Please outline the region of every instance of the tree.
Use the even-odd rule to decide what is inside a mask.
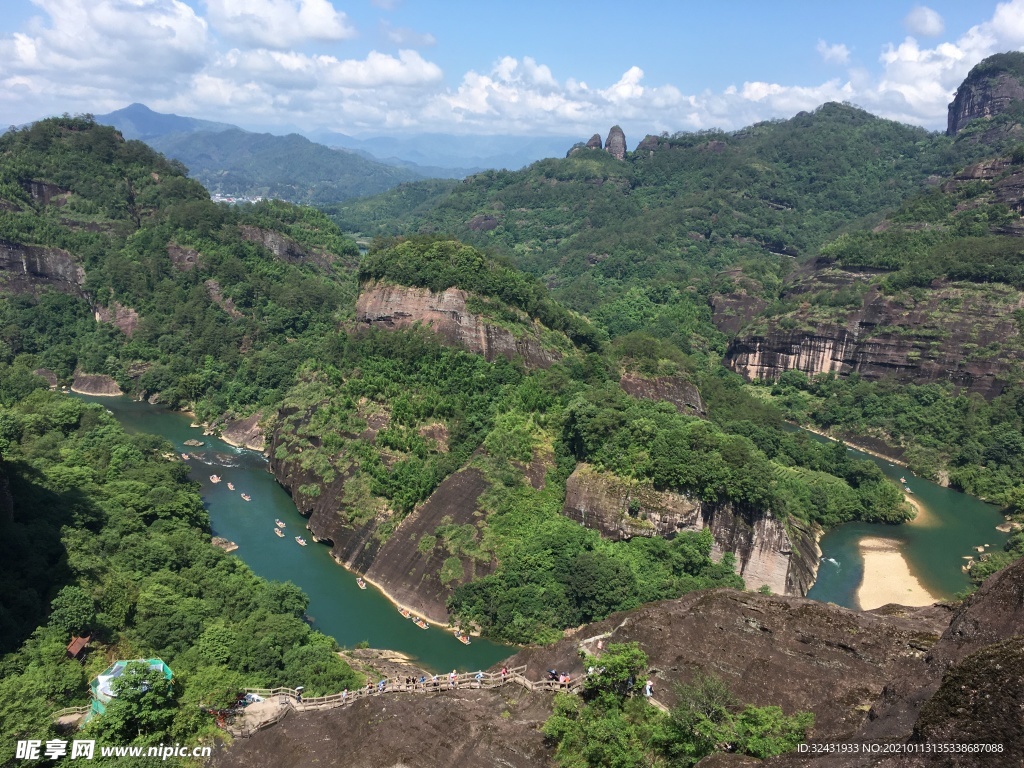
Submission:
[[[88,628],[95,619],[95,606],[92,598],[81,588],[73,585],[69,585],[62,588],[51,603],[50,625],[67,635],[77,634]]]
[[[139,743],[154,744],[165,740],[175,715],[176,707],[171,680],[166,680],[161,670],[151,668],[146,661],[127,662],[122,674],[110,684],[115,698],[107,704],[104,714],[90,723],[88,730],[106,743],[113,744]]]
[[[589,667],[593,667],[595,671],[588,675],[584,682],[584,697],[588,699],[616,700],[621,701],[643,688],[642,678],[647,669],[648,658],[636,642],[610,645],[600,657],[587,656],[584,663]]]

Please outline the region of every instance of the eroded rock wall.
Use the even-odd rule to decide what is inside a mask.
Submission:
[[[713,504],[672,492],[660,492],[640,483],[627,481],[612,474],[597,471],[590,465],[580,463],[567,481],[563,514],[613,540],[629,539],[635,536],[671,536],[683,531],[710,529],[714,541],[712,555],[717,561],[726,552],[734,553],[738,572],[752,590],[767,584],[773,593],[805,595],[815,580],[821,553],[817,541],[822,532],[818,526],[798,522],[788,524],[751,509],[739,509],[729,504]]]
[[[368,520],[352,517],[345,498],[345,485],[354,471],[339,471],[331,483],[324,483],[320,477],[302,469],[299,454],[279,458],[276,452],[282,441],[279,430],[282,419],[296,412],[286,410],[279,413],[278,428],[272,433],[269,449],[271,471],[292,496],[299,512],[308,518],[307,527],[316,541],[329,544],[333,558],[342,566],[364,575],[397,602],[433,621],[447,623],[446,601],[454,589],[462,584],[493,572],[497,564],[492,559],[484,562],[460,553],[453,555],[438,541],[429,549],[419,547],[422,538],[434,537],[438,527],[445,524],[475,525],[480,518],[476,501],[489,485],[477,469],[466,468],[446,478],[428,499],[405,518],[388,535],[383,532],[394,520],[394,512],[384,508]],[[451,556],[459,557],[463,576],[446,583],[441,582],[440,573],[443,562]],[[314,496],[304,494],[300,488],[316,484],[321,490]],[[358,438],[373,441],[376,430],[370,427]]]
[[[823,319],[809,302],[785,317],[768,319],[746,329],[730,343],[724,364],[750,379],[773,380],[788,370],[799,370],[808,374],[833,373],[841,376],[856,372],[867,380],[891,378],[908,383],[922,384],[934,381],[948,381],[991,398],[1000,395],[1009,380],[1024,370],[1024,344],[1013,312],[1024,307],[1024,294],[1000,283],[984,285],[938,281],[918,300],[908,294],[884,295],[873,285],[866,285],[869,276],[828,267],[811,271],[786,289],[782,299],[798,303],[805,294],[838,291],[864,282],[862,303]]]
[[[706,409],[697,386],[684,377],[678,376],[664,376],[644,377],[632,372],[624,372],[620,378],[620,387],[629,394],[640,399],[670,402],[680,413],[702,417],[706,415]]]
[[[85,297],[84,289],[85,271],[77,258],[67,251],[57,248],[27,245],[0,238],[0,284],[4,289],[11,292],[37,295],[42,290],[50,288],[79,297]]]
[[[225,424],[221,433],[221,438],[231,445],[258,451],[263,451],[266,447],[266,438],[260,423],[262,416],[262,412],[258,412],[246,418],[229,420]]]
[[[725,589],[696,591],[678,599],[649,604],[578,629],[554,645],[522,650],[507,663],[527,666],[527,677],[538,679],[551,667],[577,676],[585,670],[579,648],[595,654],[599,638],[605,645],[636,641],[648,657],[656,698],[670,707],[677,702],[675,685],[691,683],[699,674],[710,674],[722,679],[740,700],[759,706],[781,706],[787,714],[806,709],[815,713],[814,737],[822,740],[846,739],[863,722],[868,708],[900,665],[924,657],[950,617],[947,609],[932,607],[906,610],[897,615],[859,612],[794,596],[771,596]]]
[[[432,621],[446,623],[449,617],[445,602],[457,586],[493,573],[497,565],[495,560],[482,561],[459,554],[463,576],[446,584],[441,582],[440,573],[443,562],[452,556],[439,541],[428,551],[420,551],[418,544],[426,537],[428,541],[433,538],[438,527],[444,524],[474,525],[483,517],[477,506],[478,498],[489,486],[482,473],[473,468],[466,468],[450,476],[441,483],[429,499],[403,520],[379,550],[365,576],[383,589],[397,602],[413,609]]]
[[[1006,111],[1014,101],[1024,100],[1024,85],[1017,76],[1009,73],[1002,73],[993,77],[976,82],[965,81],[957,91],[953,101],[948,108],[947,135],[953,136],[973,120],[980,118],[989,118]]]
[[[82,394],[96,396],[121,396],[123,392],[115,380],[110,376],[99,374],[87,374],[76,371],[71,387],[71,391]]]
[[[363,288],[357,300],[356,321],[365,325],[392,329],[407,328],[419,323],[431,329],[450,344],[484,356],[490,362],[500,356],[510,359],[521,358],[529,367],[547,367],[562,358],[559,352],[545,348],[540,342],[539,332],[519,338],[507,329],[485,322],[484,318],[467,310],[467,292],[457,288],[450,288],[437,294],[427,289],[381,284],[369,284]]]
[[[269,230],[250,225],[241,225],[239,229],[241,236],[245,240],[263,245],[277,258],[292,264],[311,263],[328,270],[337,257],[321,248],[307,249],[294,240],[274,230]]]

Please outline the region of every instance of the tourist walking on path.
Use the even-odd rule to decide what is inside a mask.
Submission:
[[[645,686],[644,695],[648,698],[652,697],[653,693],[653,682],[651,679],[647,679]]]

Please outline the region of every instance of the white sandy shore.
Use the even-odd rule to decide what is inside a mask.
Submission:
[[[864,562],[864,576],[857,593],[857,600],[861,610],[869,610],[891,603],[907,606],[920,606],[929,605],[940,600],[937,596],[928,591],[910,569],[898,543],[888,539],[867,537],[859,542],[860,552]]]

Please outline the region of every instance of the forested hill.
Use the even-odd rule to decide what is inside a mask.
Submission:
[[[272,197],[297,203],[326,204],[361,196],[377,194],[404,182],[421,178],[425,175],[413,169],[385,164],[346,150],[336,149],[312,142],[297,134],[282,136],[254,133],[233,128],[229,130],[171,134],[151,138],[146,141],[159,151],[186,164],[191,175],[212,192],[245,197]]]
[[[166,160],[140,141],[125,141],[115,130],[84,119],[58,117],[0,137],[0,236],[5,244],[0,269],[9,298],[0,305],[4,358],[32,354],[35,365],[49,369],[66,382],[76,369],[116,377],[126,389],[154,393],[171,406],[193,403],[206,415],[252,410],[261,404],[276,402],[291,383],[299,362],[317,354],[353,306],[357,247],[316,210],[279,203],[232,207],[214,204],[200,184],[187,178],[182,165]]]
[[[519,172],[485,172],[458,184],[435,187],[412,183],[373,199],[348,202],[328,211],[345,229],[374,233],[443,232],[509,256],[516,265],[546,279],[558,297],[574,309],[590,314],[636,287],[659,306],[645,311],[657,313],[686,300],[673,295],[676,286],[687,283],[708,289],[718,271],[738,265],[770,287],[789,267],[789,257],[807,256],[840,229],[880,214],[920,187],[930,175],[949,171],[978,149],[926,131],[878,118],[849,105],[827,104],[812,113],[802,113],[789,120],[763,123],[732,133],[713,131],[648,138],[622,161],[601,150],[577,150],[568,158],[541,161]]]
[[[310,693],[331,693],[363,683],[337,655],[335,641],[309,628],[303,617],[308,599],[294,584],[270,583],[255,576],[244,564],[211,545],[208,518],[196,486],[187,480],[187,466],[175,458],[172,445],[149,435],[128,436],[104,409],[47,390],[42,380],[18,374],[0,362],[0,556],[0,693],[6,703],[0,710],[0,745],[12,765],[16,740],[62,738],[51,714],[61,708],[89,704],[89,680],[102,672],[113,658],[161,657],[174,671],[175,686],[148,685],[126,692],[88,725],[85,736],[106,744],[190,742],[218,732],[205,709],[230,707],[243,687],[291,685],[300,678]],[[92,645],[84,664],[64,654],[71,637],[89,634]],[[141,681],[137,672],[124,675],[128,681]]]

